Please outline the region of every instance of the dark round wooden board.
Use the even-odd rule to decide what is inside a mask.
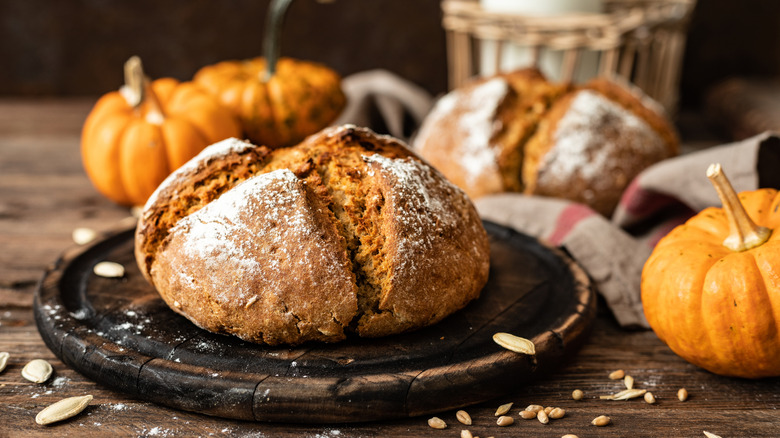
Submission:
[[[46,344],[62,361],[89,378],[139,398],[175,408],[217,416],[247,420],[321,423],[367,421],[430,414],[477,403],[512,392],[557,364],[582,338],[595,315],[595,297],[586,274],[566,255],[524,235],[486,221],[485,226],[491,238],[491,267],[489,280],[480,298],[436,325],[410,333],[378,339],[352,338],[337,344],[311,343],[292,348],[255,345],[232,337],[208,333],[170,310],[143,278],[133,258],[133,229],[118,232],[87,246],[70,249],[44,276],[36,292],[34,309],[37,325]],[[495,332],[507,332],[531,339],[537,348],[535,357],[507,351],[492,341]],[[91,270],[95,264],[104,260],[118,262],[126,267],[126,275],[121,279],[97,277]]]

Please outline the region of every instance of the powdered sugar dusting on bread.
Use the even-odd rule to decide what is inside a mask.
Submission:
[[[420,257],[412,257],[431,249],[434,241],[444,232],[459,228],[464,222],[456,206],[451,203],[453,196],[465,199],[466,194],[443,178],[435,176],[435,170],[414,158],[394,159],[375,154],[363,158],[368,163],[373,164],[380,177],[391,180],[392,190],[385,193],[386,201],[393,213],[392,220],[400,222],[407,232],[398,234],[398,252],[401,258],[398,270],[415,269],[414,262]],[[368,175],[376,176],[371,169]]]
[[[181,219],[170,231],[171,236],[181,240],[184,250],[182,257],[190,260],[181,266],[202,264],[203,268],[197,278],[182,269],[180,281],[193,287],[197,281],[208,282],[211,290],[216,291],[215,299],[220,302],[235,301],[240,305],[247,305],[257,291],[250,290],[250,285],[260,279],[269,285],[265,290],[273,292],[282,289],[272,282],[282,281],[293,283],[298,279],[280,274],[280,267],[292,258],[290,252],[303,248],[316,254],[297,254],[304,264],[308,257],[331,257],[330,263],[323,265],[333,269],[333,273],[326,273],[326,278],[345,275],[339,269],[340,265],[333,252],[318,246],[317,228],[308,209],[302,182],[289,169],[281,169],[272,172],[255,176],[240,183],[201,209]],[[225,273],[227,268],[230,279],[226,282]]]
[[[500,126],[496,125],[495,117],[497,109],[506,96],[509,90],[509,84],[502,78],[494,78],[469,89],[457,89],[439,99],[420,130],[414,144],[421,146],[438,130],[437,126],[450,117],[454,111],[461,112],[454,136],[460,137],[460,150],[455,158],[464,171],[466,182],[469,186],[476,183],[477,179],[488,172],[498,173],[496,152],[492,146],[491,139]]]
[[[588,90],[581,90],[574,98],[564,116],[558,121],[554,136],[554,144],[544,158],[539,168],[545,168],[545,177],[569,180],[574,174],[590,182],[589,187],[598,191],[600,181],[610,185],[609,178],[603,178],[603,173],[620,168],[621,163],[616,159],[618,149],[637,155],[663,155],[665,150],[665,142],[647,123],[615,103],[595,92]],[[614,140],[616,128],[620,130],[619,142]]]
[[[160,192],[166,187],[173,185],[183,177],[193,171],[197,169],[200,164],[210,160],[222,158],[232,153],[240,153],[250,148],[257,147],[251,143],[235,138],[228,138],[204,148],[201,152],[177,169],[172,172],[157,188],[149,198],[144,206],[144,210],[147,210],[156,202]]]

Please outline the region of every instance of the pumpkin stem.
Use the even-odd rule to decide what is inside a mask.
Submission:
[[[147,111],[145,117],[149,123],[160,124],[164,121],[164,114],[158,98],[152,88],[151,83],[144,73],[140,57],[134,56],[128,59],[124,65],[125,85],[120,88],[120,92],[126,100],[129,105],[138,110],[145,101],[147,104]]]
[[[744,251],[759,246],[768,240],[771,234],[770,229],[755,224],[748,215],[736,192],[723,171],[720,163],[710,165],[707,171],[707,176],[714,186],[723,205],[723,209],[729,221],[730,233],[722,244],[733,251]]]
[[[141,60],[138,56],[133,56],[124,63],[124,74],[125,84],[120,88],[120,92],[131,107],[138,108],[144,100],[144,75]]]
[[[272,0],[269,7],[264,40],[264,54],[266,61],[266,68],[263,74],[262,81],[267,83],[275,73],[276,69],[276,65],[280,55],[282,25],[287,10],[292,0]]]

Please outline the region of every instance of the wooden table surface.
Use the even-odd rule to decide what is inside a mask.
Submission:
[[[703,430],[724,437],[780,436],[780,379],[749,381],[720,377],[701,370],[676,357],[651,331],[622,331],[602,306],[596,322],[584,345],[562,364],[516,394],[464,409],[474,418],[471,427],[457,423],[454,411],[438,415],[449,425],[445,430],[430,429],[426,417],[383,422],[315,425],[240,422],[169,409],[132,398],[92,382],[62,363],[45,345],[37,331],[32,312],[34,289],[43,272],[72,243],[71,234],[76,227],[87,227],[102,232],[115,228],[130,215],[127,209],[112,204],[94,190],[83,171],[79,153],[80,127],[94,99],[34,100],[0,100],[0,351],[10,352],[9,364],[0,375],[0,437],[35,436],[160,436],[341,437],[408,436],[459,437],[463,428],[480,437],[540,436],[553,438],[573,433],[582,438],[592,436],[637,436],[704,437]],[[92,393],[94,401],[77,417],[51,426],[38,426],[33,419],[40,410],[61,398]],[[598,396],[620,391],[620,382],[608,379],[609,371],[622,369],[635,378],[636,387],[651,390],[659,402],[651,406],[640,399],[625,401],[600,400]],[[521,420],[517,410],[531,404],[564,407],[566,416],[544,425],[535,420]],[[38,357],[50,361],[56,371],[46,384],[34,384],[22,378],[20,372],[25,363]],[[507,402],[515,403],[510,413],[516,422],[508,427],[496,426],[495,408]],[[601,414],[611,416],[612,424],[606,427],[591,426],[590,421]],[[684,386],[690,395],[686,402],[677,401],[676,392]],[[571,392],[580,388],[586,395],[582,401],[572,401]]]

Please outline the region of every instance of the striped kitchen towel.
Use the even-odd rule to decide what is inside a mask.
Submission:
[[[704,174],[711,163],[722,163],[725,172],[737,191],[753,190],[762,187],[780,188],[780,134],[765,133],[740,142],[723,145],[684,155],[658,163],[642,172],[627,188],[612,218],[606,218],[583,205],[564,200],[509,193],[487,196],[474,201],[482,218],[514,229],[566,250],[588,273],[618,322],[622,327],[648,327],[641,305],[640,288],[642,268],[654,245],[675,226],[683,223],[698,211],[710,206],[721,206],[717,194]]]

